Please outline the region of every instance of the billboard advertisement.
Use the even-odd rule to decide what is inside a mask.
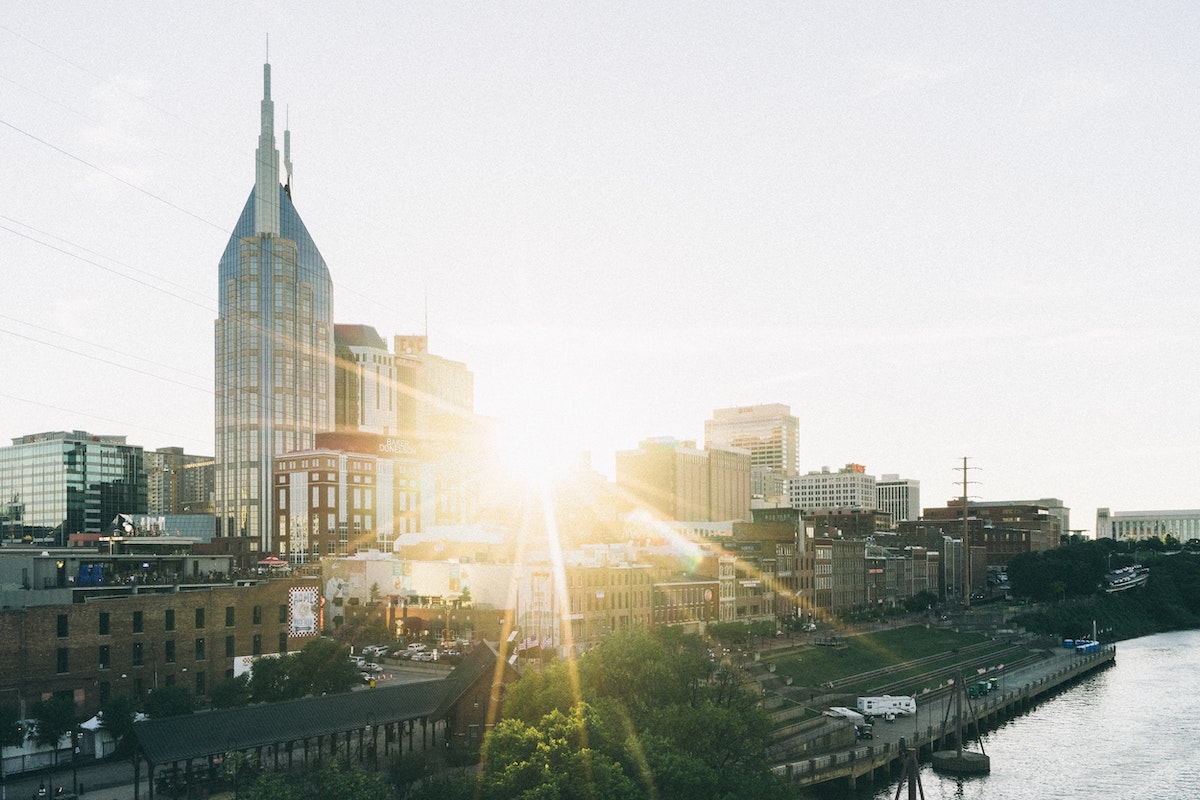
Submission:
[[[320,597],[318,587],[293,587],[289,589],[288,618],[289,636],[294,637],[317,636],[320,631]]]

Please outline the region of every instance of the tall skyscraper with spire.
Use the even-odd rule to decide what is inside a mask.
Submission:
[[[219,264],[219,316],[215,324],[215,502],[219,535],[256,538],[263,553],[276,550],[272,524],[271,489],[274,457],[283,453],[314,448],[315,434],[334,428],[334,355],[333,288],[328,268],[292,203],[289,131],[284,137],[287,184],[279,183],[279,152],[276,147],[270,65],[264,63],[264,83],[254,188],[240,215]]]

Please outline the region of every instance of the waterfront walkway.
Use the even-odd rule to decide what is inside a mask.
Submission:
[[[873,738],[811,757],[780,761],[773,770],[798,785],[807,786],[841,780],[853,788],[860,779],[871,779],[879,772],[887,773],[900,757],[901,742],[925,756],[937,749],[952,746],[957,725],[954,717],[953,694],[947,690],[917,696],[917,713],[912,717],[899,717],[892,723],[877,721],[873,728]],[[1020,713],[1043,697],[1091,672],[1115,663],[1116,646],[1110,644],[1091,654],[1080,654],[1066,648],[1048,651],[1045,658],[1018,666],[965,677],[967,685],[982,677],[996,680],[996,688],[984,696],[970,698],[969,708],[964,702],[963,714],[970,717],[969,734],[974,737],[977,724],[986,730],[1006,718]],[[852,722],[824,718],[817,725],[839,729],[843,738],[853,740]]]

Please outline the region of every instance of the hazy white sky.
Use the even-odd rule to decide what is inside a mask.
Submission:
[[[332,270],[337,322],[372,324],[384,337],[423,330],[427,303],[431,350],[474,369],[478,412],[514,421],[535,420],[559,441],[592,451],[595,467],[612,474],[612,452],[660,434],[698,440],[714,407],[786,402],[801,421],[801,469],[864,463],[869,472],[920,479],[924,506],[956,496],[961,456],[972,457],[971,494],[987,500],[1061,497],[1072,510],[1072,527],[1092,529],[1096,509],[1199,508],[1200,411],[1197,254],[1200,250],[1200,6],[1187,3],[921,3],[303,4],[220,2],[189,4],[39,2],[13,5],[0,21],[0,256],[4,279],[0,327],[0,440],[51,429],[127,435],[132,443],[212,453],[212,357],[218,258],[252,186],[266,38],[269,34],[278,130],[291,120],[295,204]]]

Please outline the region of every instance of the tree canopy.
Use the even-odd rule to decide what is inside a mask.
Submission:
[[[1099,589],[1108,566],[1110,550],[1104,543],[1089,540],[1064,546],[1047,551],[1023,553],[1013,556],[1007,567],[1009,582],[1015,595],[1039,601],[1060,600],[1096,594]]]
[[[350,646],[321,636],[309,642],[299,653],[259,658],[254,660],[248,680],[242,676],[222,682],[218,698],[214,697],[214,705],[220,700],[222,707],[244,705],[250,702],[275,702],[311,695],[335,694],[349,691],[361,682],[360,674],[356,666],[348,659]]]
[[[214,708],[230,708],[247,706],[251,701],[250,681],[251,673],[243,673],[234,677],[227,678],[214,686],[210,695],[210,699]]]
[[[360,671],[349,659],[349,646],[321,636],[311,641],[297,654],[291,665],[292,669],[288,679],[295,686],[290,696],[318,695],[348,692],[361,682]]]
[[[672,627],[618,632],[578,659],[552,663],[543,670],[528,672],[506,695],[503,720],[485,737],[480,772],[473,778],[430,782],[412,795],[419,798],[555,798],[559,800],[607,798],[656,798],[662,800],[729,800],[733,798],[788,797],[788,787],[768,771],[764,755],[770,740],[770,721],[758,706],[758,698],[742,689],[732,673],[717,667],[710,659],[703,641]]]
[[[16,746],[23,743],[25,736],[21,723],[18,706],[13,703],[0,704],[0,747]]]
[[[160,718],[185,715],[193,713],[195,706],[193,695],[190,691],[182,686],[175,685],[155,688],[147,696],[145,703],[145,713],[152,718]]]
[[[53,697],[36,702],[31,710],[36,724],[32,739],[39,745],[54,747],[68,733],[72,732],[76,723],[75,705],[71,697],[59,696]]]
[[[116,741],[116,751],[123,755],[132,755],[134,740],[132,734],[136,710],[133,700],[125,695],[115,695],[100,707],[100,724]]]
[[[238,790],[239,797],[249,800],[306,800],[310,798],[343,798],[347,800],[394,800],[396,794],[380,775],[368,772],[356,766],[348,767],[335,760],[323,767],[297,776],[274,772],[265,772],[251,782],[247,788]]]

